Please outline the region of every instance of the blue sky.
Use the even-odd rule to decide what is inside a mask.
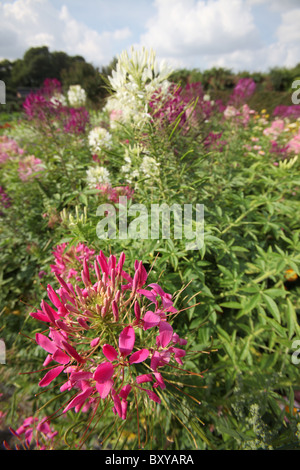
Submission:
[[[273,66],[282,66],[291,67],[300,62],[300,0],[2,0],[0,4],[0,58],[7,58],[13,60],[20,58],[29,47],[47,45],[51,51],[62,50],[71,55],[80,54],[88,61],[99,67],[108,65],[112,58],[131,46],[153,48],[159,60],[164,58],[174,69],[183,67],[203,70],[216,66],[225,67],[233,70],[266,71]]]

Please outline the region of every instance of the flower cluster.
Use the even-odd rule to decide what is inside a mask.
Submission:
[[[95,255],[95,251],[91,249],[82,243],[75,246],[74,245],[70,246],[66,243],[61,244],[56,246],[52,253],[54,257],[55,263],[50,265],[51,271],[56,274],[62,277],[65,281],[69,281],[73,279],[77,281],[81,279],[80,276],[83,262],[84,258],[89,264]]]
[[[255,92],[256,86],[256,85],[253,79],[249,78],[241,78],[236,85],[229,99],[228,104],[228,105],[233,106],[238,108],[242,106],[253,94]]]
[[[155,92],[151,98],[150,106],[152,115],[154,119],[161,123],[165,122],[168,124],[174,123],[181,115],[181,125],[186,121],[185,111],[186,105],[181,95],[182,89],[181,87],[174,84],[170,84],[168,91],[163,99],[162,99],[160,91]]]
[[[36,417],[30,416],[24,420],[23,424],[16,430],[9,428],[14,436],[16,436],[21,442],[23,434],[25,439],[25,449],[29,448],[33,445],[35,449],[40,450],[49,450],[54,448],[54,439],[58,434],[58,432],[52,429],[47,418],[40,420]]]
[[[113,70],[109,81],[114,94],[109,97],[105,108],[113,118],[113,124],[118,120],[123,123],[132,122],[140,127],[151,119],[149,112],[149,104],[155,92],[159,90],[162,95],[167,92],[170,84],[168,80],[171,70],[163,63],[159,66],[156,60],[155,54],[153,50],[148,51],[143,48],[139,52],[131,48],[131,56],[125,50],[121,54],[116,65],[116,70]]]
[[[87,170],[86,174],[87,176],[86,177],[87,185],[92,188],[96,188],[99,184],[110,184],[110,174],[106,167],[100,166],[94,166],[96,167],[91,167]]]
[[[7,136],[3,135],[4,136],[0,136],[0,164],[4,162],[12,157],[19,155],[23,155],[24,151],[23,149],[18,146],[17,142],[13,139],[8,138]]]
[[[80,107],[85,105],[86,101],[86,93],[84,89],[79,85],[71,85],[68,90],[67,95],[70,106],[75,107]]]
[[[55,78],[51,79],[50,78],[46,78],[43,83],[41,90],[41,94],[47,98],[49,99],[56,95],[59,96],[62,94],[62,86],[60,82],[60,81]]]
[[[77,134],[81,134],[85,132],[88,125],[90,121],[90,117],[88,111],[83,107],[79,107],[75,108],[65,108],[64,130],[66,133]]]
[[[44,170],[43,164],[41,160],[33,155],[28,155],[23,158],[19,161],[19,165],[18,172],[19,176],[22,181],[26,181],[32,178],[38,177],[40,173]]]
[[[276,107],[275,108],[273,112],[273,116],[279,118],[283,118],[296,119],[300,118],[300,105],[289,105],[291,106],[284,105],[280,105]]]
[[[134,190],[128,186],[119,186],[113,187],[109,184],[104,184],[100,185],[96,185],[96,188],[99,189],[101,195],[104,196],[109,200],[115,203],[118,203],[119,201],[120,196],[124,196],[128,199],[132,199],[134,194]]]
[[[300,131],[298,131],[298,133],[292,137],[292,138],[288,143],[288,152],[292,152],[296,154],[300,154]]]
[[[63,382],[60,386],[60,391],[72,391],[73,395],[65,403],[63,413],[73,409],[77,412],[91,409],[95,412],[102,403],[106,411],[110,405],[113,412],[122,419],[126,419],[129,405],[135,407],[137,394],[142,393],[155,403],[160,403],[159,391],[167,387],[162,374],[164,366],[182,365],[182,359],[186,353],[181,347],[188,342],[176,334],[168,319],[177,312],[173,304],[172,296],[155,283],[147,284],[148,275],[142,263],[136,259],[132,276],[124,270],[125,254],[121,253],[119,260],[114,254],[107,257],[101,252],[95,256],[93,267],[89,266],[86,257],[82,261],[81,280],[74,285],[65,281],[58,273],[55,274],[60,286],[56,291],[51,285],[46,286],[50,303],[42,300],[41,309],[31,313],[34,318],[48,324],[48,334],[37,333],[35,338],[38,345],[48,353],[43,364],[49,369],[39,383],[39,387],[48,387],[59,375]]]
[[[255,113],[255,111],[249,108],[250,107],[246,104],[245,104],[239,109],[232,105],[227,105],[223,113],[225,118],[230,120],[238,124],[242,124],[243,126],[247,126],[251,118]]]
[[[153,157],[150,154],[142,145],[136,144],[133,146],[129,146],[125,148],[124,165],[121,166],[121,170],[127,182],[131,185],[135,183],[136,185],[139,179],[152,178],[158,177],[160,173],[160,163]]]
[[[153,117],[161,123],[167,124],[171,124],[180,119],[180,127],[184,126],[186,130],[192,127],[196,127],[209,119],[213,113],[218,109],[218,104],[211,100],[209,95],[205,94],[201,82],[197,82],[195,83],[187,84],[184,88],[171,84],[166,94],[162,97],[160,93],[156,92],[153,96],[150,104]]]
[[[205,148],[212,150],[219,151],[221,152],[226,144],[226,140],[221,140],[222,136],[222,132],[215,133],[217,132],[210,132],[205,139],[203,143]]]
[[[31,92],[26,98],[23,104],[23,106],[25,113],[30,120],[34,120],[38,122],[44,123],[49,119],[58,119],[63,110],[63,106],[60,101],[49,99],[42,94],[42,91],[35,93]]]
[[[300,117],[295,122],[291,123],[289,118],[275,118],[272,123],[267,125],[263,130],[262,134],[270,139],[270,153],[277,156],[281,159],[285,159],[291,156],[300,154]]]
[[[88,141],[89,147],[92,153],[97,154],[104,150],[110,149],[112,145],[112,135],[104,128],[99,126],[94,128],[89,132],[88,137]]]
[[[89,113],[82,105],[86,101],[79,98],[83,96],[81,91],[76,99],[77,87],[70,95],[69,102],[74,103],[74,107],[67,106],[67,101],[65,97],[61,92],[61,85],[59,81],[55,79],[46,79],[41,89],[35,93],[31,92],[26,98],[23,104],[23,107],[28,118],[39,123],[40,127],[51,123],[55,123],[57,127],[63,129],[66,133],[79,134],[85,132],[86,127],[89,122]]]

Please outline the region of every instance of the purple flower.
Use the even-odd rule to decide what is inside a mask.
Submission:
[[[238,82],[233,91],[233,92],[230,97],[228,103],[228,105],[233,105],[237,107],[241,106],[244,103],[252,96],[255,91],[256,87],[255,81],[250,78],[241,78]]]
[[[300,117],[300,105],[292,105],[288,106],[284,105],[279,105],[274,109],[273,114],[274,117],[288,118],[292,119],[296,119]]]
[[[64,131],[68,133],[79,134],[85,132],[86,126],[90,123],[89,115],[88,111],[83,107],[77,108],[65,108],[64,111],[65,117],[66,117],[64,125]]]

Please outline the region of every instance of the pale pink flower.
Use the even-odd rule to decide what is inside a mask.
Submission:
[[[37,158],[33,155],[30,155],[23,158],[23,159],[19,161],[19,166],[18,170],[19,176],[22,181],[26,181],[32,178],[38,177],[40,174],[44,169],[43,165],[41,160]]]
[[[300,152],[300,130],[297,134],[289,141],[287,145],[288,147],[287,151],[290,153],[291,152],[296,153],[294,154],[299,154]]]
[[[280,119],[277,119],[272,122],[271,126],[263,130],[263,134],[267,136],[271,135],[274,138],[278,137],[282,132],[284,130],[285,124],[284,120]]]
[[[5,136],[0,136],[0,164],[5,162],[7,160],[15,157],[19,155],[23,155],[24,151],[22,148],[20,148],[15,140],[11,139],[4,135]]]

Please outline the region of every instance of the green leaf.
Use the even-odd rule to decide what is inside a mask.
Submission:
[[[251,311],[255,308],[261,299],[261,297],[260,293],[256,293],[258,294],[253,295],[243,308],[243,314],[249,313]]]
[[[279,310],[277,305],[273,299],[264,293],[263,294],[263,298],[266,304],[268,309],[273,316],[276,321],[280,324],[281,322],[281,318]]]
[[[285,338],[286,338],[286,332],[285,328],[284,328],[275,320],[271,318],[267,317],[266,316],[266,320],[269,325],[278,333],[280,337]]]
[[[296,329],[299,334],[299,327],[297,319],[297,316],[293,305],[290,300],[291,299],[287,299],[286,312],[286,317],[288,333],[288,337],[291,338],[296,331]]]
[[[252,437],[246,435],[245,433],[238,431],[235,430],[222,425],[218,425],[217,427],[218,431],[222,434],[227,434],[232,437],[241,442],[253,439]]]
[[[229,302],[225,302],[219,305],[222,307],[228,308],[231,309],[241,309],[243,307],[242,304],[238,303],[239,302],[230,301]]]

